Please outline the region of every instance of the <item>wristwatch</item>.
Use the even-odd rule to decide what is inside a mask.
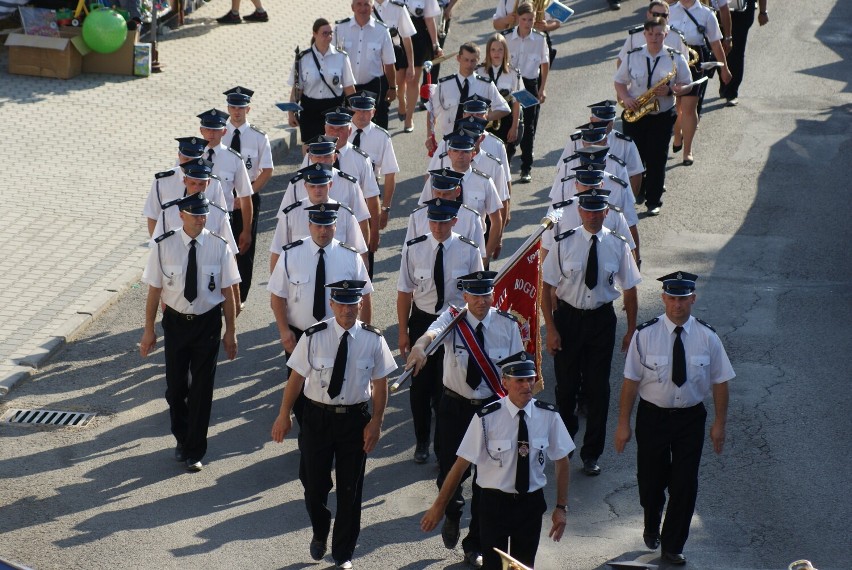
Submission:
[[[564,511],[566,513],[568,512],[568,508],[567,505],[556,504],[555,507],[556,509],[560,509]]]
[[[389,212],[391,208],[390,206],[381,206],[381,211],[384,212]]]
[[[724,38],[723,36],[723,41],[732,41],[732,36],[725,36]]]

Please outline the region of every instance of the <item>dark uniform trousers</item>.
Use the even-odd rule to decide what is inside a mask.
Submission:
[[[253,193],[251,197],[253,208],[253,215],[251,225],[251,235],[252,239],[251,244],[245,253],[241,254],[237,253],[236,260],[241,280],[239,284],[240,298],[241,303],[245,303],[252,281],[254,260],[256,247],[258,222],[261,198],[259,193]],[[240,234],[243,230],[243,222],[241,213],[236,209],[230,218],[231,229],[238,243]]]
[[[297,421],[300,426],[302,425],[302,415],[306,400],[303,391],[299,393],[293,407],[293,412]],[[304,331],[289,324],[289,329],[294,333],[297,344],[304,332]],[[286,369],[286,376],[289,380],[291,370],[288,366]],[[285,356],[289,360],[291,353],[285,352]]]
[[[439,473],[436,485],[441,488],[446,477],[456,460],[456,453],[475,413],[483,406],[496,400],[496,395],[476,405],[445,389],[439,403],[437,425],[437,445],[435,449],[439,464]],[[462,542],[464,552],[482,552],[480,545],[480,525],[479,510],[481,490],[477,484],[475,474],[472,485],[471,512],[471,520],[468,533]],[[455,521],[460,521],[465,501],[462,494],[462,487],[465,480],[470,476],[471,470],[467,469],[464,474],[456,490],[445,511],[445,517]]]
[[[167,388],[165,396],[170,408],[171,430],[177,441],[182,444],[188,458],[199,460],[204,457],[207,447],[207,434],[211,411],[215,374],[221,337],[222,319],[221,305],[201,315],[185,316],[167,306],[162,317]],[[191,384],[188,378],[191,372]]]
[[[726,57],[729,71],[733,77],[727,86],[720,82],[720,96],[731,99],[738,97],[738,91],[743,78],[745,51],[749,31],[755,20],[754,2],[749,2],[748,8],[744,11],[731,11],[732,29],[732,47]]]
[[[573,440],[579,429],[578,417],[575,412],[578,391],[582,388],[582,393],[586,399],[587,413],[586,429],[580,455],[583,460],[597,460],[602,454],[604,449],[610,394],[609,376],[615,339],[616,318],[611,302],[593,310],[579,310],[558,299],[557,309],[554,313],[554,322],[562,341],[562,349],[555,355],[556,383],[555,393],[560,414]]]
[[[665,190],[665,172],[669,145],[673,132],[674,123],[677,117],[676,107],[656,115],[649,114],[635,122],[623,121],[623,130],[625,134],[631,137],[636,144],[641,158],[646,170],[643,175],[642,190],[645,194],[647,207],[651,208],[662,205],[662,195]]]
[[[371,418],[366,402],[348,407],[338,406],[337,411],[345,409],[345,413],[337,413],[310,400],[304,406],[302,424],[298,439],[301,456],[300,467],[300,479],[304,487],[306,508],[312,525],[314,536],[321,541],[327,539],[331,525],[331,513],[327,505],[329,493],[333,486],[331,475],[332,466],[335,470],[337,507],[331,545],[332,558],[338,562],[351,559],[360,533],[362,493],[366,456],[363,450],[363,430]]]
[[[417,443],[427,444],[432,441],[431,434],[432,411],[434,410],[437,424],[438,408],[443,388],[441,373],[444,353],[443,346],[428,357],[426,364],[416,376],[412,376],[409,394],[415,435]],[[432,323],[436,320],[438,315],[427,313],[418,308],[412,302],[412,313],[409,318],[408,327],[409,337],[412,343],[421,337]],[[437,454],[438,445],[436,425],[435,449]]]
[[[303,109],[299,114],[299,125],[301,142],[304,144],[316,137],[325,134],[325,121],[323,112],[344,103],[344,95],[336,97],[321,99],[315,99],[302,95],[299,102]]]
[[[388,88],[387,79],[383,73],[381,76],[373,78],[371,81],[363,84],[356,84],[355,88],[356,92],[367,90],[377,94],[375,114],[373,120],[374,123],[386,130],[388,129],[388,122],[389,104],[386,99]]]
[[[529,171],[532,169],[534,156],[534,141],[540,109],[540,105],[536,105],[522,109],[524,120],[524,128],[523,137],[520,142],[521,154],[521,171]],[[531,79],[523,77],[523,82],[525,89],[531,92],[534,96],[538,97],[539,78]]]
[[[640,400],[636,416],[637,466],[640,503],[644,510],[646,530],[652,532],[659,528],[668,490],[669,502],[661,535],[661,547],[668,552],[681,553],[688,536],[696,501],[698,485],[698,473],[705,433],[706,408],[703,403],[687,408],[661,408],[644,400]]]
[[[509,554],[523,564],[532,568],[536,557],[542,525],[542,517],[547,509],[542,489],[526,494],[510,494],[498,490],[481,488],[480,519],[480,533],[483,557],[483,569],[488,570],[499,570],[503,568],[500,556],[493,549],[495,547]],[[511,538],[511,550],[508,546]]]

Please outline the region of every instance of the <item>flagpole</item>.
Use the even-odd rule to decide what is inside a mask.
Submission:
[[[562,208],[548,213],[541,221],[534,231],[517,250],[497,272],[494,280],[497,281],[515,265],[520,258],[524,255],[526,251],[542,234],[553,226],[561,217],[562,213]],[[426,348],[425,353],[427,357],[435,351],[440,345],[445,337],[453,328],[459,320],[463,317],[467,310],[466,306],[460,312]],[[395,392],[413,375],[413,368],[409,368],[396,378],[390,387],[390,392]]]

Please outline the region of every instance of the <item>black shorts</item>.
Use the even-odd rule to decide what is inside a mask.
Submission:
[[[414,63],[414,67],[422,67],[425,61],[433,59],[434,55],[433,46],[425,21],[423,17],[413,17],[411,18],[417,32],[412,38]]]
[[[394,52],[396,60],[394,65],[396,70],[407,69],[409,65],[406,53],[403,47],[394,45]]]

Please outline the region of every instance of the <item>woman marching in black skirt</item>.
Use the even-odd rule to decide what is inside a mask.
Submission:
[[[519,90],[522,86],[520,72],[510,66],[510,56],[508,44],[502,34],[497,33],[491,36],[488,41],[485,50],[486,62],[482,64],[484,74],[490,77],[500,93],[512,107],[512,113],[502,118],[497,128],[490,128],[490,123],[488,130],[498,137],[505,143],[518,143],[523,135],[523,125],[520,104],[512,98],[511,94]]]

